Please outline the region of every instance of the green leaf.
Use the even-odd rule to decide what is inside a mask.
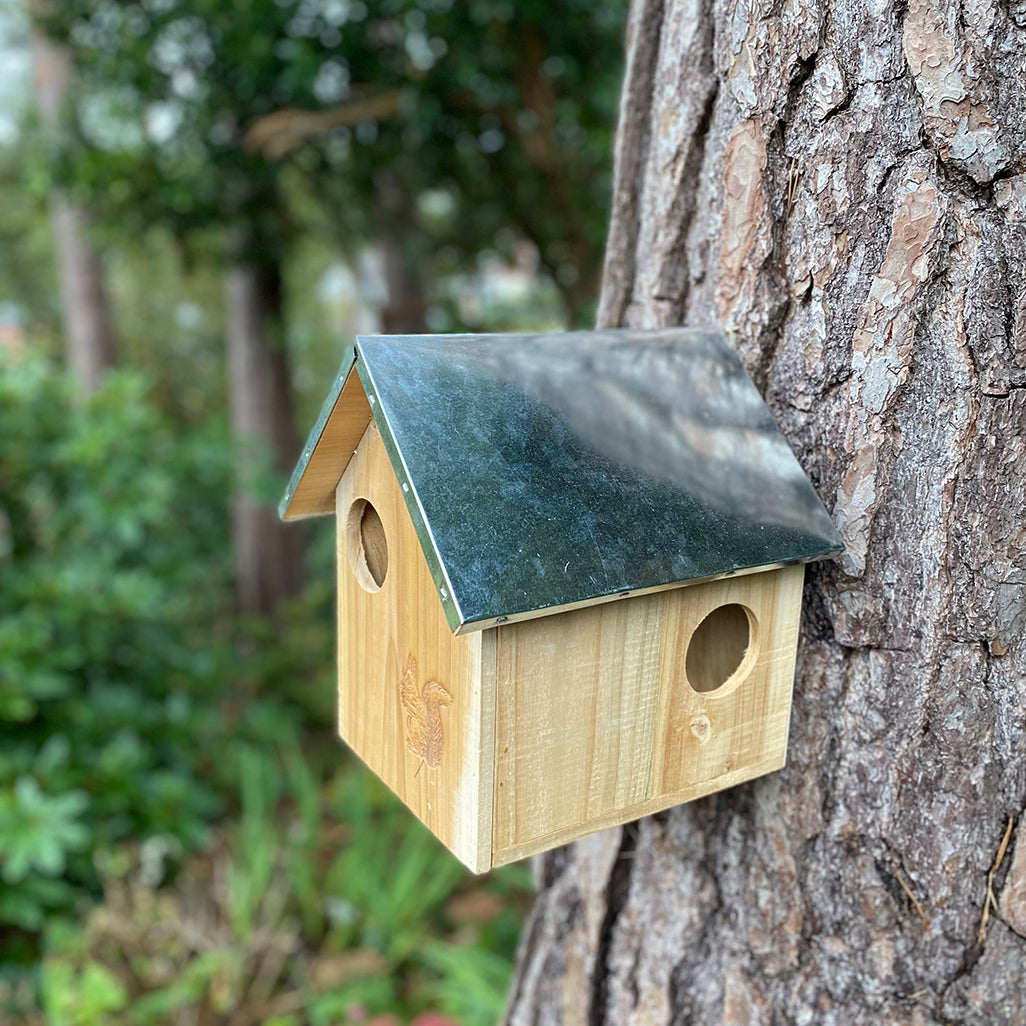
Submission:
[[[58,876],[64,871],[67,852],[84,849],[88,841],[88,831],[78,818],[90,804],[85,792],[76,791],[54,796],[45,795],[34,777],[24,776],[17,779],[11,793],[0,797],[0,876],[6,883],[18,883],[34,870],[45,876]]]

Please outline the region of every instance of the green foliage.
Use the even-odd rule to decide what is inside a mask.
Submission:
[[[54,293],[55,275],[49,221],[45,195],[30,191],[22,150],[0,150],[0,326],[17,310],[19,326],[38,341],[45,341],[48,347],[55,348],[59,316]]]
[[[277,629],[258,621],[231,637],[224,497],[230,455],[219,430],[177,432],[137,375],[117,374],[87,403],[42,361],[27,358],[0,367],[0,961],[0,1009],[11,1000],[12,962],[38,959],[41,1009],[51,1026],[158,1026],[188,1016],[246,1014],[254,1021],[330,1026],[349,1015],[447,1013],[467,1026],[493,1022],[508,983],[526,878],[515,868],[475,882],[373,776],[355,767],[331,736],[326,696],[334,694],[330,576],[287,612]],[[320,698],[289,702],[301,688]]]
[[[43,1009],[51,1026],[103,1021],[108,1026],[152,1026],[210,1015],[231,1015],[241,1021],[327,1025],[395,1014],[405,1023],[424,1013],[445,1012],[463,1026],[485,1026],[496,1020],[508,988],[521,905],[530,885],[522,868],[507,868],[478,881],[468,875],[371,775],[344,761],[322,781],[312,770],[293,733],[283,731],[275,744],[242,745],[231,759],[242,799],[241,817],[226,831],[225,843],[187,861],[172,891],[148,884],[141,850],[123,847],[103,860],[104,900],[81,925],[52,923],[42,977]]]
[[[423,951],[423,961],[437,973],[437,980],[429,991],[437,996],[437,1006],[461,1023],[491,1024],[500,1022],[504,1010],[510,979],[510,963],[505,944],[497,950],[486,944],[464,945],[432,941]]]
[[[610,184],[610,150],[620,76],[625,0],[509,3],[505,0],[389,0],[377,3],[274,0],[228,6],[219,0],[64,0],[46,22],[48,31],[70,42],[80,77],[66,145],[55,162],[60,179],[124,233],[166,223],[183,239],[214,226],[237,228],[253,255],[280,261],[299,232],[329,232],[334,243],[352,252],[359,243],[392,237],[439,277],[474,268],[482,249],[510,257],[518,240],[530,239],[574,321],[586,320],[597,286]]]
[[[48,877],[60,876],[65,869],[67,852],[81,850],[88,843],[88,831],[78,819],[88,806],[88,797],[83,791],[71,791],[57,796],[46,796],[40,789],[38,782],[31,776],[16,779],[11,793],[0,796],[0,848],[4,853],[4,860],[0,867],[0,875],[7,884],[17,885],[35,872]]]
[[[67,381],[38,359],[0,365],[0,927],[36,933],[48,911],[68,907],[78,888],[95,886],[91,852],[129,836],[165,835],[184,847],[198,844],[222,802],[210,778],[211,756],[203,741],[220,734],[216,707],[203,696],[216,693],[223,654],[209,628],[223,615],[227,542],[223,499],[229,456],[220,432],[197,432],[184,440],[146,396],[146,384],[134,374],[116,374],[88,404],[77,401]]]
[[[114,975],[101,965],[90,962],[77,974],[70,964],[58,962],[51,969],[47,989],[49,1000],[49,1019],[56,1026],[92,1026],[109,1021],[108,1017],[124,1009],[127,1002],[127,994]]]

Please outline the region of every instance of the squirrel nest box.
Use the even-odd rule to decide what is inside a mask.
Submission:
[[[552,335],[362,336],[348,353],[280,506],[285,520],[336,513],[338,554],[339,722],[341,736],[460,860],[478,872],[776,770],[784,765],[805,562],[841,550],[835,529],[725,336],[708,330],[585,331]]]

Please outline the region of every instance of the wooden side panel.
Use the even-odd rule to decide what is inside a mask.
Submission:
[[[498,628],[496,658],[496,756],[493,859],[498,866],[601,828],[624,822],[779,769],[785,760],[804,567],[797,566],[635,598]],[[738,671],[718,690],[699,694],[688,682],[684,666],[694,631],[711,611],[735,602],[749,611],[751,642]],[[697,675],[702,663],[695,661],[691,669]]]
[[[460,860],[477,873],[490,867],[494,748],[494,631],[454,638],[447,625],[439,599],[376,425],[370,424],[337,488],[339,631],[339,723],[341,736]],[[379,591],[367,591],[365,584],[373,585],[371,571],[358,560],[362,526],[366,534],[383,532],[388,564]],[[374,538],[368,537],[372,567],[379,577],[382,558]],[[362,500],[369,502],[380,518],[349,514],[365,510]],[[492,669],[487,688],[482,678],[482,666]]]

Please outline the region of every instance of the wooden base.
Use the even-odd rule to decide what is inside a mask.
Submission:
[[[629,807],[621,808],[588,821],[587,829],[581,829],[580,825],[563,828],[552,833],[536,837],[524,843],[511,845],[493,853],[492,868],[505,865],[568,843],[588,834],[623,824],[752,780],[783,768],[787,759],[781,758],[731,771],[711,780],[697,782],[674,793],[664,794]]]

